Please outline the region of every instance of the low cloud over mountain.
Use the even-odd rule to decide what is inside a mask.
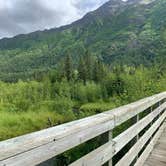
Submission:
[[[38,30],[48,29],[53,27],[57,27],[63,25],[68,24],[82,17],[87,12],[95,9],[108,0],[48,0],[50,1],[44,0],[0,0],[0,38],[5,37],[13,36],[17,34],[23,33],[27,33]]]

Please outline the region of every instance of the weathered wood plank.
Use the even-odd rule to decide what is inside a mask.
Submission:
[[[158,140],[152,151],[149,155],[149,156],[146,160],[144,164],[144,166],[147,164],[152,165],[152,164],[154,165],[161,166],[165,165],[164,166],[166,165],[166,142],[161,141],[161,137],[163,139],[165,138],[166,140],[166,134],[165,136],[166,128],[166,121],[165,123],[165,127],[161,136]]]
[[[147,163],[143,165],[146,166],[148,165],[149,166],[166,166],[166,163],[164,163],[155,159],[151,158],[146,162]]]
[[[165,157],[165,161],[166,159],[166,151],[161,149],[156,149],[156,147],[153,151],[154,156],[155,154],[160,155]]]
[[[115,147],[115,155],[118,152],[131,140],[142,130],[157,116],[166,108],[166,103],[163,104],[148,115],[139,121],[134,125],[132,126],[128,129],[115,138],[114,139],[115,144],[116,142]]]
[[[166,123],[164,122],[160,128],[152,139],[149,144],[139,158],[136,163],[135,166],[143,166],[144,165],[146,160],[153,149],[159,138],[166,127]]]
[[[55,127],[41,131],[29,134],[12,139],[6,141],[0,142],[0,160],[2,160],[9,157],[35,148],[44,145],[52,143],[57,143],[55,142],[61,139],[66,138],[68,139],[68,136],[73,135],[77,135],[77,131],[79,134],[80,132],[84,133],[84,130],[92,130],[96,128],[97,125],[101,126],[102,131],[95,133],[98,135],[99,133],[99,135],[113,127],[115,125],[113,125],[109,129],[108,125],[104,124],[108,122],[111,124],[109,126],[114,123],[113,120],[113,115],[107,116],[105,114],[101,114],[96,116],[90,117],[76,121],[65,124]],[[105,127],[105,129],[103,129],[103,124]]]
[[[72,166],[78,166],[82,165],[87,166],[91,166],[95,165],[96,166],[100,166],[104,164],[106,162],[112,158],[113,154],[111,153],[113,150],[112,146],[113,142],[109,141],[111,142],[109,142],[98,148],[94,151],[88,154],[79,160],[78,160],[75,162],[69,165]]]
[[[112,131],[109,131],[108,134],[108,142],[111,142],[112,144],[112,148],[113,146],[113,135]],[[110,160],[109,158],[108,165],[108,166],[112,166],[113,164],[112,157]],[[114,151],[113,147],[112,150],[109,152],[112,156],[114,152]]]
[[[135,158],[137,155],[141,150],[149,139],[150,139],[153,134],[162,123],[164,120],[166,116],[166,111],[148,130],[139,140],[125,155],[116,165],[116,166],[120,166],[124,164],[126,165],[124,166],[129,166]],[[154,138],[158,139],[165,126],[165,124],[163,124],[161,130],[158,135],[156,133],[156,136],[159,136]],[[153,145],[154,147],[154,144],[150,143],[152,147]],[[138,165],[140,166],[140,164]]]
[[[142,99],[133,103],[129,104],[125,106],[119,107],[118,109],[114,109],[110,111],[104,112],[106,114],[115,114],[115,126],[117,126],[131,118],[137,115],[137,114],[142,112],[156,103],[166,98],[166,92],[164,92],[159,94],[158,94],[151,97],[148,97],[144,99]]]
[[[158,161],[165,162],[166,164],[166,156],[160,155],[161,154],[156,154],[152,153],[151,156],[153,158],[157,160]]]
[[[94,127],[86,129],[86,130],[74,133],[68,136],[63,138],[44,145],[33,149],[24,153],[14,156],[2,161],[8,166],[22,166],[24,163],[24,166],[35,165],[36,165],[49,159],[65,151],[67,150],[65,149],[70,149],[73,147],[82,143],[86,140],[89,140],[89,138],[94,137],[111,129],[114,123],[106,122],[105,123],[97,125]]]
[[[138,101],[128,105],[109,111],[93,116],[83,119],[72,122],[41,131],[26,135],[12,139],[6,141],[0,142],[0,165],[5,164],[8,166],[23,166],[36,165],[57,155],[78,145],[103,133],[112,130],[116,126],[131,118],[141,112],[163,99],[166,98],[166,92],[164,92]],[[105,156],[110,156],[109,154]]]
[[[147,116],[140,120],[139,122],[132,126],[121,134],[115,138],[113,140],[114,144],[114,148],[112,148],[113,152],[111,155],[111,150],[107,158],[103,156],[105,156],[106,155],[107,149],[111,149],[112,144],[109,142],[95,150],[71,164],[71,166],[77,166],[82,165],[91,166],[93,160],[93,164],[96,165],[101,165],[101,163],[103,164],[113,157],[116,154],[131,140],[143,129],[157,116],[166,108],[166,103],[163,104]],[[102,160],[98,160],[99,158],[100,155],[100,158],[104,158]],[[100,154],[99,152],[100,150]],[[166,114],[165,115],[166,117]]]

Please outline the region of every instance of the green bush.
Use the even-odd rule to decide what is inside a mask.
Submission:
[[[97,102],[95,103],[91,103],[83,104],[80,108],[80,114],[88,116],[89,115],[91,115],[99,113],[110,110],[116,107],[117,105],[114,103],[109,102],[111,103],[100,102]]]
[[[50,111],[63,116],[67,119],[65,120],[71,120],[75,119],[75,117],[73,111],[72,112],[73,103],[70,99],[58,97],[53,100],[47,100],[40,103],[39,102],[37,106],[34,106],[33,110],[44,111]]]
[[[57,113],[47,111],[33,112],[32,111],[20,113],[7,112],[1,111],[0,114],[0,141],[10,138],[14,137],[28,133],[35,131],[40,130],[44,128],[50,127],[48,122],[48,118],[51,118],[52,123],[55,124],[59,123],[59,121],[62,123],[66,122],[66,121],[65,117],[59,114],[55,114]]]
[[[72,95],[73,99],[74,99],[82,103],[91,102],[96,102],[94,101],[98,100],[102,98],[102,89],[100,84],[96,84],[92,82],[90,83],[89,81],[85,86],[83,83],[79,83],[73,86],[73,93]]]

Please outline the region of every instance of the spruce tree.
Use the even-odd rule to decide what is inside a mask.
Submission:
[[[104,65],[101,61],[97,60],[94,65],[93,76],[93,80],[96,82],[101,82],[105,76],[105,74]]]
[[[81,81],[82,79],[85,85],[86,84],[87,78],[87,67],[83,58],[81,57],[79,62],[78,69],[78,77]]]
[[[65,61],[64,68],[64,72],[65,76],[69,82],[70,80],[71,82],[73,75],[73,64],[72,59],[70,55],[67,55]]]
[[[87,50],[85,54],[85,61],[87,72],[87,78],[88,80],[92,80],[93,64],[93,62],[90,52]]]

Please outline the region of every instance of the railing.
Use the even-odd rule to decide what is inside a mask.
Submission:
[[[39,164],[45,161],[77,146],[91,139],[104,133],[108,133],[108,139],[110,140],[103,145],[79,159],[71,164],[69,166],[100,166],[108,162],[110,166],[112,165],[112,158],[126,145],[134,138],[138,138],[136,142],[130,149],[116,164],[116,166],[129,165],[135,160],[135,166],[142,166],[144,162],[153,148],[153,146],[156,142],[163,130],[165,126],[166,112],[166,92],[161,93],[115,109],[93,116],[61,125],[40,131],[15,138],[6,141],[0,142],[0,166],[31,166]],[[112,135],[112,130],[116,127],[127,121],[135,116],[138,121],[113,139]],[[149,126],[141,137],[139,137],[140,133],[148,126]],[[146,113],[150,108],[150,111],[147,115],[141,118],[141,114]],[[140,154],[138,153],[144,148],[144,151]]]

